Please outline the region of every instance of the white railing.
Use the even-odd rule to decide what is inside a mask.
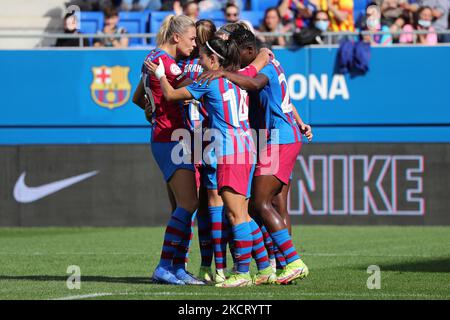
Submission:
[[[0,40],[11,39],[31,38],[46,39],[71,39],[75,38],[79,40],[79,47],[84,47],[83,39],[90,38],[94,39],[115,38],[115,39],[124,37],[129,38],[133,38],[146,39],[155,38],[157,34],[153,33],[127,33],[118,35],[100,34],[95,33],[93,34],[78,34],[56,33],[38,33],[20,34],[8,32],[0,32]],[[402,34],[409,34],[418,35],[431,33],[425,30],[421,31],[416,30],[407,32],[401,31],[392,32],[388,31],[370,32],[371,31],[349,32],[324,32],[320,35],[326,40],[323,45],[330,45],[334,43],[333,39],[338,39],[346,36],[375,35],[387,35],[398,36]],[[257,35],[266,36],[284,37],[289,38],[294,34],[292,32],[282,33],[260,32],[256,32]],[[450,30],[446,30],[442,31],[432,31],[439,35],[450,34]],[[416,37],[413,37],[415,44],[416,42]]]

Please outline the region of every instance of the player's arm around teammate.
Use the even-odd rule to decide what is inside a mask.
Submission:
[[[207,108],[211,128],[220,132],[221,145],[227,147],[215,149],[218,154],[218,162],[217,171],[219,192],[227,209],[228,216],[233,230],[233,235],[236,251],[237,273],[218,286],[227,287],[244,286],[253,283],[248,270],[253,246],[252,233],[249,222],[251,220],[247,212],[246,201],[249,195],[254,155],[254,146],[252,138],[248,131],[246,96],[245,92],[230,82],[222,79],[212,82],[210,86],[201,86],[194,84],[186,88],[174,89],[165,78],[163,64],[148,63],[149,67],[160,80],[164,96],[170,101],[204,97],[204,101]],[[239,69],[239,49],[234,41],[224,41],[218,38],[207,42],[205,46],[201,48],[200,55],[202,66],[207,70],[222,70],[226,68],[232,71]],[[242,153],[244,155],[245,163],[235,162]],[[224,159],[233,159],[231,163]]]
[[[245,90],[258,90],[259,87],[263,88],[264,86],[260,79],[257,79],[256,82],[247,82],[248,78],[252,78],[248,74],[238,71],[231,72],[224,70],[210,70],[203,73],[199,77],[196,81],[200,86],[204,84],[208,85],[213,80],[220,78],[226,78],[235,83],[240,87]],[[254,70],[254,76],[256,76],[269,62],[273,55],[272,51],[266,48],[262,48],[254,60],[250,63],[248,67],[252,67]],[[236,78],[232,75],[238,75],[238,77]],[[238,79],[237,82],[233,81]],[[241,84],[240,86],[238,82]]]
[[[154,121],[151,128],[151,145],[153,156],[162,172],[167,183],[175,198],[176,206],[167,225],[160,260],[153,274],[153,280],[157,282],[182,285],[187,284],[204,284],[185,270],[184,256],[189,244],[189,236],[191,228],[191,220],[198,207],[198,200],[193,163],[184,161],[188,157],[189,151],[184,140],[174,141],[173,135],[176,130],[185,128],[178,105],[170,102],[163,97],[159,80],[147,72],[146,68],[142,68],[142,80],[146,94],[152,97],[154,104],[154,111],[152,117]],[[146,60],[153,61],[163,61],[169,71],[167,77],[173,85],[177,85],[181,71],[176,63],[176,59],[189,56],[195,46],[196,31],[194,21],[186,16],[178,16],[168,15],[163,22],[157,37],[158,46],[147,56]],[[183,161],[175,161],[173,155],[175,148],[180,149],[183,145]]]
[[[266,129],[267,144],[263,145],[259,153],[259,157],[253,181],[251,204],[252,212],[262,219],[270,234],[287,263],[285,270],[278,276],[278,282],[287,283],[296,278],[306,276],[308,272],[306,266],[301,260],[292,242],[286,222],[272,204],[275,196],[281,192],[284,186],[288,185],[296,159],[301,147],[301,134],[296,122],[290,101],[287,84],[284,72],[278,61],[274,60],[254,77],[223,71],[217,76],[224,76],[244,89],[259,92],[257,99],[261,100],[252,104],[252,109],[260,115],[255,118],[264,119],[257,122],[255,129]],[[256,43],[254,35],[250,31],[243,30],[232,33],[239,45],[241,57],[244,66],[254,59],[256,51]]]
[[[165,74],[164,64],[160,60],[159,66],[151,62],[147,61],[146,65],[155,75],[160,81],[163,94],[168,101],[179,101],[193,99],[195,98],[188,89],[184,87],[182,88],[174,89],[169,82]],[[242,223],[246,221],[247,217],[246,218],[247,213],[244,209],[245,203],[245,196],[237,193],[231,188],[225,188],[221,194],[224,201],[227,207],[231,224],[234,225]],[[220,58],[213,58],[213,62],[208,65],[216,69],[220,65],[218,59]],[[203,62],[207,65],[209,62]]]

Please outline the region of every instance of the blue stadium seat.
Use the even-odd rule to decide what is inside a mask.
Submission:
[[[277,7],[279,0],[251,0],[251,10],[254,11],[264,11],[268,8],[273,7]]]
[[[212,20],[215,24],[218,29],[225,24],[226,20],[223,11],[217,10],[218,11],[201,12],[199,16],[200,19],[208,19]],[[264,15],[264,11],[241,11],[240,16],[241,19],[250,21],[254,27],[258,27],[261,23],[263,19]]]
[[[166,11],[164,12],[150,12],[150,33],[158,33],[161,24],[164,19],[168,14],[172,14],[173,12]],[[264,11],[242,11],[240,14],[240,18],[243,20],[247,20],[251,22],[256,29],[261,23],[263,19]],[[209,12],[201,12],[199,16],[200,19],[210,19],[216,24],[217,28],[225,24],[226,21],[224,15],[223,11],[211,11]],[[155,38],[151,38],[150,44],[155,45],[156,43]]]
[[[125,28],[128,33],[145,33],[148,19],[149,15],[149,11],[145,11],[141,12],[119,12],[119,26]],[[146,44],[146,39],[140,38],[129,38],[129,46],[140,46]]]
[[[94,34],[98,31],[102,29],[104,24],[104,16],[102,12],[87,12],[81,11],[80,16],[80,31],[81,33],[90,34]],[[93,42],[93,38],[89,38],[89,43],[92,47]]]
[[[222,10],[218,10],[216,11],[200,12],[199,19],[208,19],[212,20],[215,24],[217,28],[218,28],[225,24],[226,22],[225,18],[224,13]]]
[[[264,17],[264,11],[242,11],[240,14],[240,18],[243,20],[247,20],[252,23],[253,27],[256,29],[260,26]]]
[[[365,13],[365,9],[370,0],[354,0],[354,7],[353,11],[354,17],[355,26],[358,27],[360,27],[361,19],[364,17]]]
[[[174,12],[172,11],[154,11],[150,13],[150,33],[158,33],[161,24],[166,16],[170,14],[174,14]],[[154,37],[150,39],[150,44],[155,45],[156,45],[156,37]]]
[[[367,4],[368,4],[370,0],[354,0],[354,11],[353,9],[354,16],[354,20],[356,25],[359,26],[362,18],[365,14],[365,8]],[[251,7],[252,11],[259,10],[264,11],[268,8],[271,7],[275,7],[279,4],[279,0],[251,0]]]

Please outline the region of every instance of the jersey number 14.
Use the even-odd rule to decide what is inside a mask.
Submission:
[[[247,97],[248,93],[245,90],[239,89],[240,93],[240,100],[238,105],[234,89],[228,89],[223,95],[223,100],[230,103],[231,109],[231,119],[233,127],[240,127],[240,121],[244,121],[248,120],[248,112]]]

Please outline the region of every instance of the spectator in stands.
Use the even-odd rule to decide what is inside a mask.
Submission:
[[[266,9],[264,17],[263,22],[259,29],[260,32],[273,32],[282,33],[286,32],[286,28],[282,25],[281,20],[281,15],[276,7],[273,7]],[[260,35],[259,39],[270,46],[276,45],[281,46],[286,46],[286,39],[282,36],[264,36]]]
[[[329,25],[329,17],[327,11],[319,10],[314,12],[312,23],[307,27],[302,29],[298,32],[294,32],[293,39],[297,45],[302,46],[317,44],[323,44],[326,40],[322,34],[324,32],[328,31]]]
[[[66,3],[66,7],[69,7],[71,5],[75,5],[79,7],[81,11],[103,11],[107,8],[113,7],[119,9],[122,5],[125,2],[140,1],[138,0],[72,0]],[[156,1],[154,0],[141,0],[144,1],[149,1],[151,2]]]
[[[375,3],[373,2],[368,4],[366,8],[366,12],[365,21],[362,28],[364,31],[379,32],[379,31],[386,32],[390,31],[389,27],[381,23],[381,12],[380,7]],[[382,35],[363,35],[362,37],[363,41],[367,42],[371,44],[387,45],[391,45],[393,41],[391,34],[386,34]]]
[[[314,12],[318,9],[317,5],[313,1],[301,0],[282,0],[279,4],[278,9],[280,14],[282,18],[282,23],[290,30],[294,31],[298,31],[303,28],[308,26],[312,17]],[[319,2],[319,0],[316,1]]]
[[[422,6],[426,6],[431,7],[433,20],[432,21],[432,27],[437,31],[443,31],[448,29],[449,25],[449,20],[450,0],[421,0],[420,3]],[[450,42],[450,35],[441,35],[437,38],[439,38],[440,42]]]
[[[223,10],[228,3],[230,3],[234,4],[239,8],[244,9],[244,1],[242,0],[205,0],[199,2],[199,6],[201,11],[203,12],[210,11],[214,11]]]
[[[391,25],[390,26],[390,30],[392,33],[396,32],[400,32],[405,24],[411,24],[411,21],[413,21],[414,14],[413,11],[408,10],[404,9],[401,15],[395,19],[393,24]],[[389,25],[390,21],[385,19],[382,16],[382,24],[383,22],[387,25]],[[394,39],[398,40],[399,36],[398,34],[394,34],[393,37]]]
[[[156,11],[160,10],[162,5],[161,0],[121,0],[120,10],[127,11],[141,11],[145,10]]]
[[[99,4],[99,0],[72,0],[66,3],[65,4],[66,8],[68,8],[73,5],[79,7],[81,11],[94,11],[98,10]]]
[[[79,28],[78,18],[76,17],[75,12],[71,12],[66,14],[64,18],[64,34],[81,34],[78,30]],[[78,37],[72,38],[58,38],[55,45],[57,47],[76,47],[80,46],[80,41]],[[89,42],[87,38],[82,39],[83,46],[87,47],[89,46]]]
[[[429,6],[425,6],[420,8],[416,13],[413,25],[407,23],[403,28],[403,32],[410,32],[415,30],[428,31],[428,33],[424,34],[414,35],[416,34],[409,34],[405,33],[400,36],[400,43],[415,43],[429,45],[434,45],[438,43],[438,38],[432,25],[433,11]]]
[[[411,24],[409,21],[414,21],[414,14],[423,6],[429,6],[432,10],[432,27],[437,31],[443,31],[448,29],[449,25],[448,18],[449,20],[450,0],[420,0],[416,1],[412,0],[407,1],[405,0],[399,0],[399,5],[403,10],[403,15],[397,18],[394,23],[391,27],[391,31],[400,31],[405,24]],[[440,42],[450,42],[450,35],[439,35],[438,38]],[[394,2],[395,0],[389,0]]]
[[[202,1],[194,1],[198,3],[199,11],[203,12],[212,11],[217,11],[224,10],[227,4],[233,4],[239,8],[243,8],[243,0],[204,0]],[[190,2],[193,0],[161,0],[161,11],[174,11],[176,15],[182,14],[184,5],[188,2]]]
[[[183,6],[183,14],[191,18],[196,22],[198,20],[199,12],[199,7],[196,1],[191,0],[191,1],[186,2]]]
[[[240,13],[239,9],[236,5],[232,3],[228,3],[225,7],[224,10],[225,18],[227,23],[234,23],[238,21],[239,21],[239,17]]]
[[[353,4],[353,0],[324,0],[320,2],[320,9],[328,12],[330,19],[330,31],[338,32],[339,31],[354,31]]]
[[[318,10],[314,13],[312,26],[321,31],[321,32],[325,32],[328,31],[330,22],[329,19],[328,13],[326,11],[320,10]]]
[[[161,0],[161,11],[174,11],[176,16],[177,15],[183,14],[184,8],[188,3],[192,2],[196,2],[198,5],[199,11],[201,10],[202,12],[207,11],[217,11],[222,10],[225,2],[218,0],[197,1],[189,0]]]
[[[376,0],[375,3],[379,6],[381,13],[381,22],[383,25],[392,26],[396,21],[399,18],[403,15],[406,9],[408,12],[407,6],[409,5],[407,0]]]
[[[181,1],[179,0],[161,0],[161,6],[160,10],[163,11],[175,11],[175,14],[181,13],[182,7]],[[179,9],[179,13],[178,11]]]
[[[230,35],[234,32],[238,30],[251,30],[248,25],[244,22],[240,21],[236,23],[228,23],[220,27],[215,34],[217,36],[224,40],[228,40]]]
[[[129,38],[121,36],[127,33],[126,29],[122,27],[118,27],[119,15],[117,9],[113,8],[107,8],[104,12],[105,25],[102,31],[98,32],[98,34],[110,35],[110,37],[105,37],[99,38],[94,40],[94,47],[110,47],[123,48],[128,47]]]
[[[227,3],[223,11],[225,16],[226,23],[235,23],[239,21],[242,21],[247,24],[252,32],[254,32],[254,30],[253,26],[251,22],[246,20],[240,20],[240,12],[239,8],[236,4],[232,3]]]

